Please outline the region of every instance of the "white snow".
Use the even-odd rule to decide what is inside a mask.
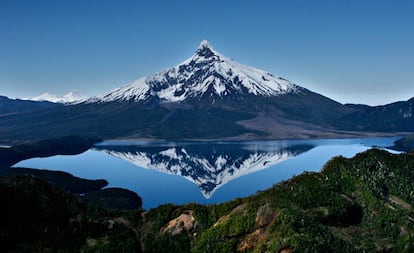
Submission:
[[[231,59],[224,56],[213,49],[207,41],[203,40],[193,56],[183,62],[175,67],[162,71],[151,76],[144,77],[130,83],[114,90],[103,96],[92,98],[87,101],[92,102],[102,101],[106,102],[120,100],[129,100],[142,101],[148,99],[153,96],[157,97],[164,102],[176,102],[183,101],[189,98],[201,97],[211,86],[213,91],[221,98],[234,94],[231,89],[235,90],[240,94],[247,92],[251,94],[263,96],[277,96],[292,92],[298,92],[300,87],[282,78],[273,75],[265,71],[237,63]]]
[[[217,170],[222,170],[226,164],[227,163],[227,159],[221,156],[219,156],[215,162],[215,167],[216,165]]]
[[[199,48],[208,47],[210,47],[211,49],[211,47],[208,41],[206,40],[202,40],[200,44]]]
[[[143,77],[128,84],[122,87],[115,89],[106,95],[104,95],[100,100],[107,101],[125,100],[129,100],[133,99],[138,101],[139,100],[143,100],[147,97],[147,93],[149,89],[149,87],[146,83],[146,77]]]
[[[46,101],[55,102],[60,101],[60,97],[56,96],[58,95],[47,93],[48,92],[44,93],[38,96],[33,97],[30,99],[28,100],[39,101]]]
[[[176,150],[175,148],[171,148],[164,151],[161,151],[159,154],[169,157],[172,159],[179,159],[182,157],[178,155]]]
[[[216,190],[230,181],[244,175],[261,170],[293,157],[295,154],[288,151],[280,150],[269,152],[261,152],[257,151],[251,154],[243,160],[236,159],[221,155],[215,158],[210,162],[204,157],[196,156],[188,154],[185,148],[178,150],[175,148],[169,148],[156,154],[152,154],[143,152],[130,152],[126,153],[108,150],[102,150],[111,155],[130,162],[142,168],[154,170],[164,173],[169,174],[179,175],[196,184],[202,193],[206,198],[210,198]],[[202,169],[205,173],[195,173],[195,168],[190,164],[197,164],[197,167]],[[211,190],[207,190],[202,187],[207,183],[216,186]],[[153,158],[157,156],[168,158],[156,163]]]
[[[84,99],[86,98],[82,95],[76,90],[74,91],[72,91],[62,96],[54,95],[56,94],[47,93],[47,92],[42,94],[38,96],[36,96],[28,100],[39,101],[47,101],[57,103],[73,103]]]

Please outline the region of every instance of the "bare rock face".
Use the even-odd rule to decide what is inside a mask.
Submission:
[[[259,208],[256,215],[255,221],[259,227],[262,227],[271,223],[275,217],[275,212],[270,208],[268,203],[260,207]]]
[[[161,233],[169,233],[172,235],[177,235],[182,233],[185,232],[189,233],[194,228],[197,226],[195,219],[193,215],[193,211],[189,211],[187,212],[182,214],[176,218],[170,221],[169,221],[167,225],[161,229]]]

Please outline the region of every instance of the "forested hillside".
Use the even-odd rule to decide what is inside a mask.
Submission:
[[[129,211],[97,206],[91,202],[64,192],[58,188],[33,177],[3,177],[0,184],[1,220],[0,237],[7,252],[54,252],[60,250],[64,252],[110,252],[114,251],[135,252],[353,252],[414,252],[414,153],[396,155],[380,150],[373,149],[357,155],[350,159],[336,157],[326,164],[320,173],[305,173],[252,196],[216,205],[189,204],[179,206],[168,204],[146,211],[137,208]]]

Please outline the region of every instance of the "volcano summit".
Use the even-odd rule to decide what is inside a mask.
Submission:
[[[277,77],[267,72],[240,64],[222,55],[212,48],[207,41],[202,41],[199,47],[193,56],[175,67],[162,71],[151,76],[143,77],[94,100],[109,102],[118,100],[131,101],[144,101],[155,99],[163,103],[179,102],[194,99],[208,98],[212,100],[215,99],[224,99],[231,96],[240,98],[253,95],[268,97],[277,96],[288,93],[295,93],[299,91],[300,87],[280,77]]]
[[[375,132],[410,132],[414,127],[414,118],[412,112],[414,99],[382,106],[372,107],[364,105],[344,105],[268,72],[240,64],[216,51],[207,41],[202,41],[193,56],[174,67],[139,79],[101,96],[97,96],[75,103],[61,105],[39,106],[32,106],[27,110],[4,110],[5,114],[0,115],[0,125],[8,126],[0,129],[0,141],[6,143],[22,140],[32,140],[78,134],[96,136],[103,139],[116,138],[187,139],[277,139],[328,138],[361,136]],[[8,108],[13,103],[13,108],[19,108],[16,102],[5,98],[0,102]]]

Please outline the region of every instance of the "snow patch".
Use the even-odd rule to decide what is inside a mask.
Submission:
[[[79,93],[76,89],[75,91],[72,91],[62,96],[57,95],[49,93],[44,93],[38,96],[33,97],[30,99],[28,100],[37,101],[47,101],[55,103],[73,103],[75,102],[84,100],[86,97],[80,94]]]

